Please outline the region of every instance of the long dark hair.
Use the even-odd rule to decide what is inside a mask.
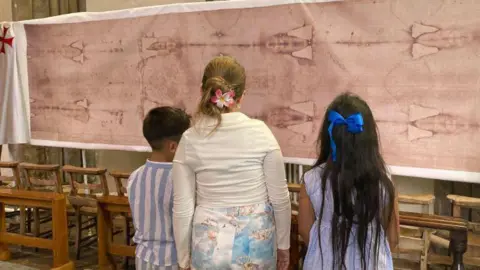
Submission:
[[[367,269],[368,264],[367,260],[373,255],[375,270],[378,257],[382,228],[385,238],[388,226],[390,222],[394,198],[394,186],[388,176],[386,165],[380,152],[378,130],[372,113],[367,103],[358,96],[350,93],[344,93],[335,98],[327,109],[317,143],[319,147],[319,156],[314,166],[323,166],[321,177],[324,203],[327,183],[329,180],[334,206],[334,212],[331,222],[331,235],[333,258],[333,269],[345,269],[345,257],[350,238],[352,227],[356,228],[356,244],[360,250],[362,269]],[[335,125],[332,132],[332,136],[336,145],[336,162],[332,160],[330,140],[328,129],[329,125],[328,116],[329,111],[335,111],[346,118],[355,113],[361,113],[364,121],[363,132],[355,134],[348,132],[346,125]],[[324,204],[322,203],[318,225],[321,226]],[[319,244],[322,237],[319,229]],[[369,235],[372,242],[367,242]]]

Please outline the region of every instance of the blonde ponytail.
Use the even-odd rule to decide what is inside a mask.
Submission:
[[[215,127],[212,132],[216,130],[220,126],[222,119],[221,114],[230,112],[233,108],[231,107],[226,107],[220,108],[213,102],[211,100],[217,90],[221,90],[223,94],[229,91],[234,91],[235,95],[234,99],[237,101],[242,97],[245,89],[245,70],[233,57],[225,56],[219,56],[211,60],[205,69],[202,81],[202,96],[197,111],[197,115],[202,116],[206,116],[214,118],[217,122]]]

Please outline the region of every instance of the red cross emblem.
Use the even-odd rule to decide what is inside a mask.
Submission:
[[[0,36],[0,54],[2,53],[6,53],[5,48],[5,44],[8,44],[11,48],[12,46],[14,37],[8,38],[6,36],[9,28],[7,28],[4,26],[3,25],[3,30]]]

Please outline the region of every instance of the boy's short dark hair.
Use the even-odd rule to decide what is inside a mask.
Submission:
[[[184,110],[168,106],[164,106],[155,108],[149,111],[143,122],[143,134],[149,144],[153,150],[161,150],[163,141],[166,139],[178,142],[183,134],[190,126],[190,117]]]

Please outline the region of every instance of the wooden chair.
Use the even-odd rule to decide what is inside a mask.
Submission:
[[[464,270],[464,255],[467,249],[468,242],[467,233],[468,232],[467,223],[463,220],[457,218],[423,214],[418,213],[400,212],[400,224],[403,225],[440,230],[444,230],[449,231],[449,250],[452,255],[451,257],[447,257],[444,264],[450,264],[452,270]],[[433,258],[429,258],[430,261]]]
[[[22,185],[20,175],[19,167],[19,162],[0,162],[0,169],[10,169],[12,172],[13,176],[4,176],[0,175],[0,187],[4,188],[5,187],[20,189],[22,188]]]
[[[122,197],[127,195],[127,191],[126,186],[123,182],[123,180],[128,180],[128,177],[129,179],[131,173],[120,172],[116,171],[111,171],[113,172],[108,173],[114,178],[116,187],[117,193],[118,196]]]
[[[292,210],[291,225],[290,240],[291,244],[290,253],[290,262],[289,269],[293,270],[296,269],[300,269],[303,259],[305,256],[307,247],[305,243],[302,239],[299,234],[298,227],[298,209],[299,205],[296,201],[292,201]],[[292,195],[300,193],[300,184],[288,184],[289,191]]]
[[[11,170],[13,176],[4,176],[0,175],[0,189],[14,189],[18,190],[22,189],[24,185],[21,180],[19,166],[19,162],[12,161],[10,162],[0,162],[0,169],[7,169]],[[14,206],[12,211],[6,213],[6,217],[12,220],[19,216],[19,222],[14,221],[9,224],[13,225],[8,230],[11,232],[19,231],[21,235],[25,234],[27,218],[26,217],[26,208],[21,206],[19,207]],[[11,207],[8,208],[12,209]]]
[[[43,164],[21,163],[20,162],[19,169],[24,172],[25,186],[26,190],[58,193],[59,194],[63,194],[62,185],[62,180],[60,170],[60,165],[54,164]],[[52,220],[51,210],[43,208],[42,209],[37,207],[33,209],[33,218],[34,226],[33,235],[36,237],[48,237],[53,232],[49,230],[43,233],[40,232],[40,225],[49,222]],[[30,232],[31,217],[30,219],[30,211],[28,211],[28,217],[27,226]],[[36,177],[32,174],[35,172],[40,172],[48,176]],[[40,214],[42,212],[44,214],[42,218]],[[48,174],[50,174],[54,177],[49,177]]]
[[[480,223],[473,222],[469,221],[465,221],[467,225],[468,229],[468,244],[467,251],[464,258],[465,265],[472,266],[480,266]],[[480,198],[475,198],[469,197],[450,194],[446,196],[450,201],[452,205],[452,216],[459,218],[461,217],[461,212],[462,208],[471,210],[474,209],[480,209]],[[447,256],[437,255],[430,255],[430,260],[432,263],[443,264],[448,264],[451,260],[451,258]],[[447,239],[451,236],[445,233],[439,240],[443,247],[449,247],[453,244]]]
[[[399,246],[392,254],[394,258],[407,261],[412,261],[420,264],[420,270],[427,270],[428,266],[428,257],[430,246],[430,240],[432,236],[432,231],[429,229],[400,225],[400,233]],[[412,196],[408,195],[399,195],[398,198],[399,204],[418,205],[422,207],[421,213],[426,214],[433,214],[434,210],[434,206],[435,196],[428,194],[430,195],[416,195]],[[402,269],[400,266],[395,269]],[[410,269],[409,267],[405,269]]]
[[[122,197],[127,197],[127,190],[123,180],[128,180],[130,173],[121,172],[113,171],[109,173],[114,179],[117,192],[117,196]],[[129,246],[131,245],[131,238],[134,236],[130,233],[133,231],[132,228],[133,227],[131,213],[120,213],[123,223],[123,237],[126,245]],[[124,268],[128,270],[128,257],[125,257],[124,264]]]
[[[65,165],[62,169],[68,176],[71,190],[68,199],[75,212],[75,228],[76,226],[75,238],[76,259],[80,260],[81,248],[89,246],[97,241],[97,235],[95,234],[82,238],[82,232],[89,229],[96,228],[97,224],[97,202],[96,198],[99,194],[105,196],[109,194],[106,176],[106,169],[100,168],[82,168],[69,165]],[[97,178],[96,182],[87,184],[77,182],[75,176],[89,176]],[[86,226],[83,226],[82,217],[87,217]]]

